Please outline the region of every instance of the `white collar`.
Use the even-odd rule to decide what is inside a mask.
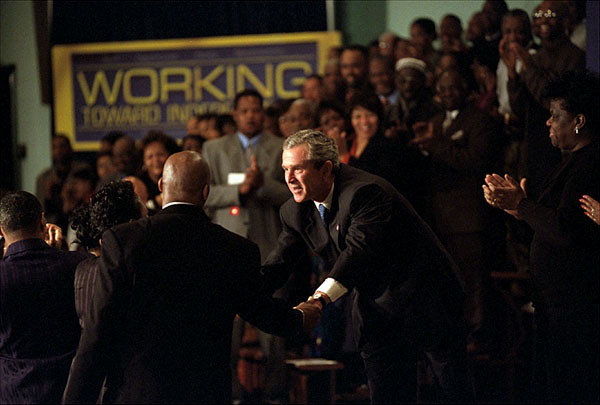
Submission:
[[[333,194],[334,187],[334,183],[332,183],[332,186],[329,193],[326,198],[323,202],[318,202],[313,200],[314,203],[318,210],[319,206],[319,205],[323,204],[328,210],[331,210]]]
[[[170,206],[175,205],[196,205],[188,202],[183,202],[175,201],[166,204],[162,206],[162,209],[164,209]]]
[[[457,109],[450,111],[446,111],[446,117],[451,119],[454,120],[458,115],[460,111]]]

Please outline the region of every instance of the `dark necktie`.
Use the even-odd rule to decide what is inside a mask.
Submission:
[[[321,219],[324,225],[327,225],[326,217],[327,213],[327,209],[325,205],[323,204],[319,204],[318,209]]]

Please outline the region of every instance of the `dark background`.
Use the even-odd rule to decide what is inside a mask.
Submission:
[[[51,44],[62,44],[153,39],[187,38],[255,34],[318,31],[326,31],[326,16],[325,1],[319,1],[54,1],[53,6]]]

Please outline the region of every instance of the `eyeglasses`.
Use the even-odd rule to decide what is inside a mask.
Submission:
[[[538,19],[543,17],[548,18],[556,18],[557,16],[556,12],[554,12],[550,9],[548,9],[544,11],[542,10],[535,11],[532,15],[534,19]]]

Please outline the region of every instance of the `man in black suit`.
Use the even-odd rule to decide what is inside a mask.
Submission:
[[[91,309],[84,316],[85,326],[63,398],[64,403],[95,402],[105,376],[107,389],[103,401],[123,403],[201,403],[229,403],[231,394],[230,356],[232,325],[236,313],[265,331],[292,338],[315,324],[319,315],[318,305],[300,304],[297,311],[260,294],[260,257],[257,245],[210,222],[202,208],[209,191],[209,167],[197,152],[187,151],[172,155],[166,162],[159,187],[163,194],[163,210],[154,216],[114,227],[103,234],[101,256]]]
[[[285,282],[308,245],[331,269],[328,277],[307,302],[318,301],[322,307],[348,293],[353,295],[353,324],[355,338],[364,361],[373,403],[402,403],[415,401],[417,349],[425,349],[447,400],[455,402],[465,402],[471,399],[467,383],[465,339],[461,321],[463,294],[453,261],[429,228],[404,198],[384,179],[339,163],[338,151],[334,141],[318,131],[304,130],[293,135],[284,142],[282,165],[287,183],[293,196],[280,210],[283,229],[276,247],[263,266],[263,273],[273,289]]]

